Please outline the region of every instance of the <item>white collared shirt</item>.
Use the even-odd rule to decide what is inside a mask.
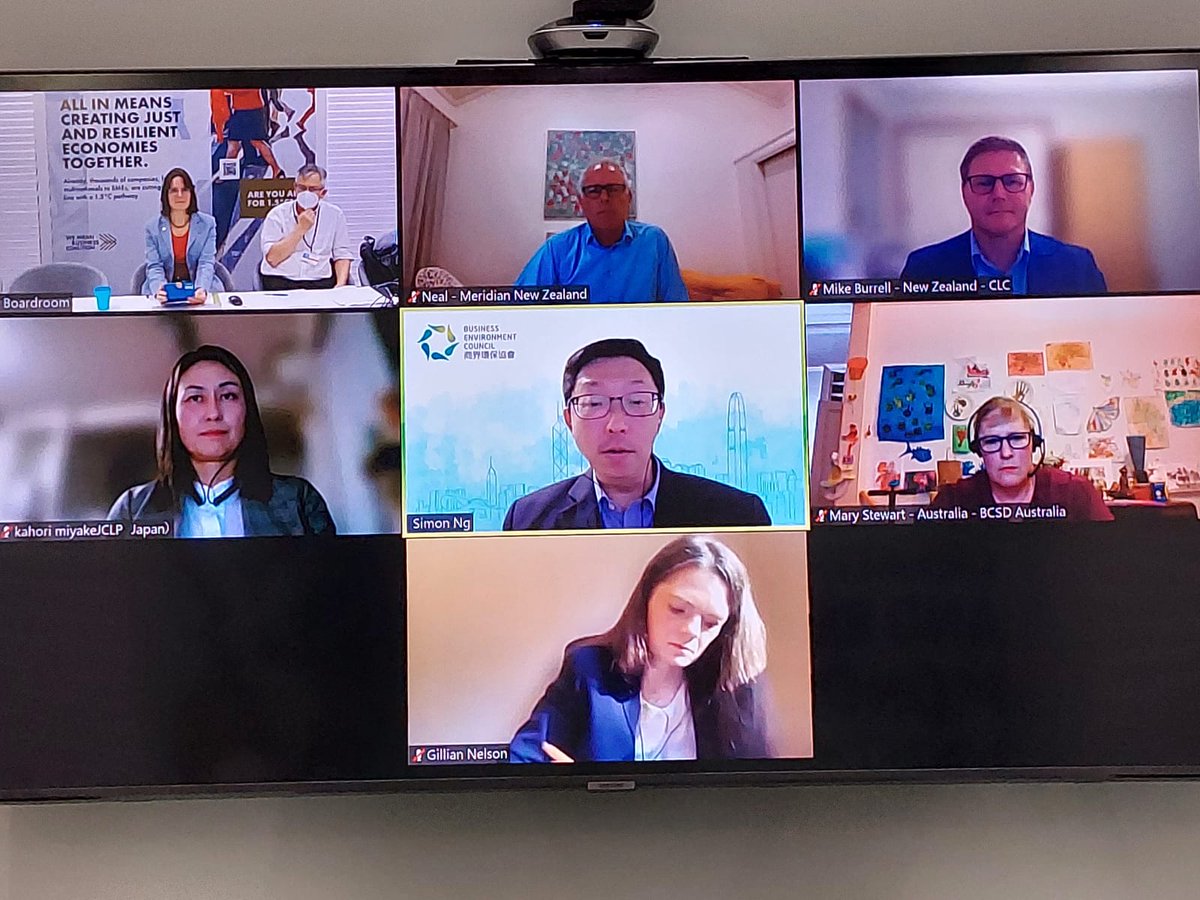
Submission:
[[[221,497],[233,485],[232,477],[210,487],[198,482],[194,483],[195,495],[201,498],[199,504],[190,493],[183,498],[181,523],[178,536],[187,538],[244,537],[244,525],[239,490],[235,490],[227,496]],[[212,502],[219,499],[218,503]]]
[[[688,689],[685,680],[665,707],[656,706],[639,693],[640,706],[638,724],[635,736],[635,761],[672,760],[693,760],[697,758],[695,733]]]
[[[289,200],[272,208],[264,219],[260,235],[263,258],[260,269],[261,274],[280,276],[296,281],[315,281],[327,278],[333,274],[331,260],[354,260],[358,253],[352,246],[344,213],[339,207],[324,201],[318,203],[315,225],[301,238],[292,254],[277,266],[272,266],[266,259],[267,253],[273,245],[287,236],[296,226],[298,218],[295,201]]]

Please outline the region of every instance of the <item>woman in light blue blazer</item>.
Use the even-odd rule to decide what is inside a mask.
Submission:
[[[146,277],[143,292],[163,303],[166,299],[165,286],[167,282],[192,281],[196,288],[196,294],[189,302],[196,304],[204,303],[210,290],[218,286],[215,276],[216,242],[216,222],[213,217],[198,210],[194,183],[187,171],[181,168],[173,168],[164,177],[161,193],[161,213],[146,224],[145,234],[146,250]]]

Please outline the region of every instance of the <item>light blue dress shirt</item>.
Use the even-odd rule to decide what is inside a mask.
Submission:
[[[202,499],[200,503],[190,494],[183,499],[181,522],[178,536],[187,538],[244,537],[244,525],[239,491],[235,490],[227,496],[221,497],[233,484],[232,477],[210,487],[198,482],[194,483],[195,494]]]
[[[1028,229],[1025,230],[1022,248],[1010,270],[1006,271],[999,269],[985,257],[977,241],[973,230],[970,231],[970,245],[972,265],[976,276],[980,278],[1007,277],[1012,278],[1012,294],[1023,295],[1027,293],[1028,270],[1030,251],[1030,242]]]
[[[675,253],[665,232],[656,225],[629,221],[617,243],[606,248],[595,237],[589,224],[585,223],[550,237],[531,258],[514,283],[517,287],[588,286],[590,303],[686,301],[688,297]]]
[[[604,528],[652,528],[653,523],[661,469],[655,459],[655,476],[651,487],[643,497],[633,502],[625,510],[618,510],[604,491],[593,470],[592,476],[602,522]]]

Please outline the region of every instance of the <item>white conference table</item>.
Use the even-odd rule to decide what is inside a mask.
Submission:
[[[161,304],[154,298],[142,296],[112,296],[108,312],[192,312],[315,311],[345,308],[377,308],[397,305],[395,300],[387,301],[374,287],[349,285],[330,289],[280,291],[233,291],[211,292],[203,304]],[[100,313],[94,296],[73,298],[72,311],[76,313]],[[235,305],[229,301],[232,296],[242,300],[241,305]]]

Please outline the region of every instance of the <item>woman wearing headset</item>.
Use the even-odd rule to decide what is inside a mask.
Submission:
[[[766,667],[766,631],[757,611],[744,565],[726,545],[706,536],[683,536],[667,544],[649,561],[616,624],[603,634],[574,641],[566,647],[562,669],[510,744],[510,762],[632,761],[761,758],[772,756],[762,709],[761,677]]]
[[[1114,519],[1096,488],[1086,479],[1058,468],[1043,466],[1044,442],[1036,417],[1025,403],[998,395],[981,405],[968,424],[969,445],[971,450],[982,458],[982,471],[956,482],[941,486],[930,506],[936,508],[952,508],[973,511],[997,505],[1018,505],[1038,510],[1037,518],[1106,521]]]
[[[158,474],[155,480],[128,489],[115,502],[107,518],[132,525],[160,526],[168,522],[176,537],[230,537],[280,535],[335,534],[335,525],[320,493],[305,479],[271,473],[265,432],[249,372],[235,355],[224,348],[207,345],[181,355],[164,387],[156,445]]]

